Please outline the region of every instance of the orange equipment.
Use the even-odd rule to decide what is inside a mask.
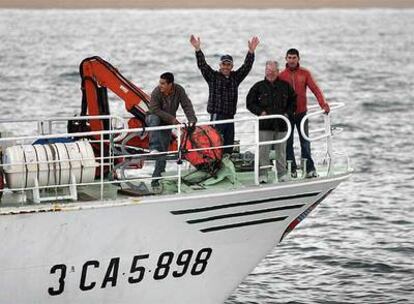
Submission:
[[[213,126],[196,126],[192,128],[190,127],[185,128],[181,147],[184,151],[184,158],[187,160],[198,169],[205,171],[213,175],[220,169],[223,152],[223,148],[213,148],[215,147],[219,147],[223,145],[223,139],[219,132]],[[188,151],[194,149],[196,151]]]
[[[115,67],[98,56],[94,56],[83,60],[80,65],[80,73],[82,81],[81,85],[82,93],[82,103],[81,116],[90,115],[90,116],[105,115],[110,115],[110,113],[107,96],[107,89],[109,89],[122,99],[125,103],[126,110],[135,116],[127,123],[137,128],[145,126],[145,114],[148,110],[150,96],[136,86],[122,75]],[[91,131],[97,131],[109,129],[108,119],[93,119],[89,121]],[[135,137],[129,144],[143,148],[148,148],[148,136],[143,137]]]
[[[113,66],[98,56],[94,56],[83,60],[80,65],[80,73],[82,81],[82,105],[81,116],[88,116],[110,115],[107,94],[107,89],[111,90],[123,100],[127,111],[135,116],[128,121],[129,128],[138,128],[145,127],[145,115],[149,108],[150,97],[143,91],[128,80]],[[217,130],[210,126],[201,126],[191,130],[185,129],[184,131],[182,144],[179,150],[179,156],[184,151],[184,157],[191,163],[198,168],[214,174],[220,166],[222,155],[222,149],[220,148],[189,152],[188,150],[193,149],[217,147],[222,145],[222,139]],[[121,146],[125,147],[125,145],[146,149],[149,147],[148,133],[144,133],[139,136],[123,136],[122,139],[114,139],[115,143],[122,142]],[[109,119],[89,119],[90,131],[94,131],[109,130]],[[171,151],[177,151],[177,139],[173,136],[169,149]],[[97,153],[100,149],[99,145],[92,145]],[[104,154],[108,153],[108,148],[105,144],[104,150]],[[96,139],[101,138],[97,135]]]

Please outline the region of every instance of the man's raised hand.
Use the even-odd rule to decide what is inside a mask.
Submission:
[[[198,50],[199,52],[201,44],[200,37],[196,37],[193,35],[191,35],[190,40],[190,42],[197,52]]]
[[[248,44],[249,52],[254,53],[256,48],[259,43],[260,42],[258,37],[256,36],[255,36],[251,38],[252,39],[248,41]]]

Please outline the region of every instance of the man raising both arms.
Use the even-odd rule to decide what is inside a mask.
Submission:
[[[293,141],[294,129],[296,125],[299,135],[301,150],[301,158],[306,160],[306,177],[317,177],[317,175],[314,163],[311,157],[311,149],[310,142],[304,139],[300,131],[300,125],[302,120],[307,113],[307,100],[306,91],[308,87],[316,97],[321,108],[327,113],[329,113],[330,108],[324,97],[322,92],[311,75],[310,71],[301,67],[299,63],[300,59],[298,50],[292,48],[287,51],[286,56],[286,68],[279,74],[279,78],[289,83],[295,91],[297,95],[297,105],[295,114],[290,117],[292,132],[287,142],[286,152],[287,160],[292,162],[292,177],[297,177],[297,166],[294,154]],[[307,120],[304,128],[307,135],[308,133],[308,120]]]
[[[207,111],[210,115],[210,121],[233,119],[237,109],[238,92],[238,88],[240,84],[245,78],[251,70],[254,60],[254,53],[259,41],[258,37],[253,37],[248,43],[248,52],[242,66],[233,72],[233,59],[231,55],[225,55],[221,56],[219,67],[218,71],[212,69],[207,63],[204,55],[201,49],[201,42],[199,37],[197,38],[191,34],[190,42],[194,48],[198,66],[209,87],[209,94]],[[225,124],[217,124],[216,127],[223,137],[225,146],[234,144],[234,123],[227,123]],[[224,153],[232,154],[233,147],[224,148]]]

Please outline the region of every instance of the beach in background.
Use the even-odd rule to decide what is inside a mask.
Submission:
[[[253,9],[280,8],[306,9],[323,8],[414,8],[414,0],[319,0],[315,0],[311,1],[307,0],[258,0],[254,1],[242,0],[200,0],[196,1],[182,0],[160,0],[156,1],[150,0],[94,0],[84,1],[78,0],[74,1],[66,0],[5,0],[0,0],[0,8],[146,8],[150,9],[175,8],[249,8]]]

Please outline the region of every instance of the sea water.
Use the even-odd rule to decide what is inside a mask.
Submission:
[[[209,91],[196,66],[194,51],[189,42],[190,33],[199,36],[208,62],[217,69],[220,54],[233,54],[236,68],[243,62],[249,38],[256,35],[262,40],[257,49],[254,67],[239,89],[239,111],[245,109],[245,96],[251,86],[263,78],[265,61],[271,59],[278,60],[283,67],[285,51],[293,46],[301,51],[301,64],[311,70],[330,102],[343,102],[346,106],[333,122],[345,130],[335,138],[335,145],[345,150],[351,158],[355,173],[337,189],[248,276],[226,303],[414,303],[414,157],[413,121],[414,117],[414,10],[371,9],[273,10],[109,10],[0,10],[0,119],[25,118],[79,114],[81,102],[79,64],[86,57],[98,55],[113,64],[130,80],[149,93],[155,87],[162,72],[170,71],[175,74],[177,82],[184,86],[198,111],[205,111]],[[110,103],[112,112],[125,114],[123,103],[117,99]],[[315,98],[309,97],[309,104],[316,104]]]

